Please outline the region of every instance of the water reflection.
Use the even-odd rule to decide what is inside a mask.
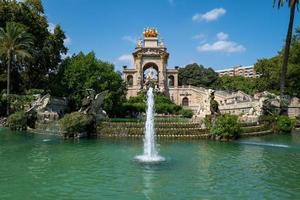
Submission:
[[[146,199],[151,200],[151,196],[153,192],[153,180],[155,171],[152,169],[147,169],[143,170],[143,183],[144,187],[143,188],[143,193],[146,198]]]

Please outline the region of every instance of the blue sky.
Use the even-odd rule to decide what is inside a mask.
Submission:
[[[273,0],[258,0],[254,1],[238,0],[43,0],[46,14],[50,25],[59,24],[63,27],[68,37],[66,43],[71,54],[81,51],[85,52],[94,51],[100,59],[114,63],[118,71],[124,65],[130,65],[132,52],[135,46],[134,41],[142,36],[142,32],[145,27],[157,27],[170,53],[168,67],[181,66],[195,62],[216,69],[221,69],[235,65],[247,65],[254,64],[258,58],[266,58],[274,56],[277,52],[283,46],[289,19],[289,11],[286,5],[279,10],[272,6]],[[295,16],[295,27],[300,25],[300,14],[298,11]]]

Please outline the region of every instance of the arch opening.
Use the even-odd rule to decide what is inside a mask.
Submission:
[[[127,82],[128,86],[131,86],[129,87],[133,86],[133,76],[132,75],[128,75],[127,78]]]
[[[185,96],[182,100],[182,106],[189,106],[189,99],[186,97]]]
[[[143,84],[146,85],[150,83],[156,87],[158,86],[159,77],[159,73],[158,66],[154,63],[148,63],[144,65],[143,70]]]
[[[173,75],[169,75],[168,78],[168,86],[170,87],[174,87],[174,76]]]

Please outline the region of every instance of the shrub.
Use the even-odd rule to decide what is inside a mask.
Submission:
[[[193,111],[189,109],[182,109],[180,112],[181,115],[185,118],[192,118],[193,114]]]
[[[78,112],[72,112],[74,113],[67,114],[60,120],[60,124],[61,130],[62,130],[65,137],[73,137],[78,134],[86,132],[88,136],[89,136],[96,131],[96,123],[95,118],[93,115],[89,115]]]
[[[27,120],[26,113],[22,111],[18,111],[20,112],[16,112],[12,114],[8,117],[7,123],[8,127],[10,127],[11,130],[26,130],[27,128]]]
[[[239,134],[241,131],[240,123],[238,121],[238,116],[231,115],[227,114],[219,116],[218,116],[215,122],[211,127],[210,129],[210,133],[213,135],[218,136],[225,138],[236,138]]]
[[[210,130],[212,126],[212,119],[211,115],[206,115],[204,119],[204,124],[207,129]]]
[[[33,95],[23,95],[11,94],[8,96],[8,100],[10,107],[10,111],[11,113],[16,112],[22,111],[26,110],[30,108],[32,102],[35,101],[36,97]],[[6,95],[3,97],[6,98]]]
[[[122,107],[123,113],[126,113],[125,117],[126,116],[134,117],[138,116],[139,113],[143,113],[146,112],[146,106],[147,108],[146,101],[147,99],[144,93],[142,93],[135,97],[130,97],[127,101],[122,104]],[[178,114],[182,108],[182,107],[177,105],[173,102],[170,99],[170,98],[160,93],[156,93],[154,97],[155,99],[155,112],[159,114]]]
[[[261,115],[259,118],[259,123],[261,123],[269,126],[273,126],[273,125],[276,120],[276,116],[274,115]]]
[[[275,123],[274,130],[276,133],[284,133],[282,134],[290,133],[292,131],[294,124],[292,120],[287,116],[279,115],[281,116],[277,116],[276,119]]]

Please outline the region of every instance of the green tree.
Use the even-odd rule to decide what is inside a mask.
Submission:
[[[204,68],[204,66],[200,65],[196,64],[198,63],[194,63],[192,64],[187,65],[183,68],[181,68],[180,67],[178,76],[179,80],[179,85],[190,85],[204,87],[208,87],[218,79],[218,74],[211,68]]]
[[[256,81],[254,78],[250,78],[239,76],[221,76],[223,77],[219,77],[217,81],[212,85],[213,88],[221,90],[225,90],[231,92],[235,92],[239,90],[251,95],[253,95],[257,90],[256,85]]]
[[[12,65],[12,63],[16,63],[17,60],[22,59],[27,57],[31,57],[30,52],[29,54],[28,50],[32,44],[33,38],[31,34],[27,33],[26,29],[21,25],[17,23],[11,22],[6,24],[6,29],[0,28],[0,57],[1,55],[3,61],[6,61],[7,65],[7,97],[9,97],[10,91],[10,73]],[[7,111],[7,115],[9,115],[9,103],[8,101]]]
[[[256,72],[260,74],[260,75],[256,80],[257,85],[256,86],[258,90],[259,91],[263,91],[267,90],[279,94],[279,84],[280,65],[282,61],[282,60],[279,55],[269,59],[259,59],[255,65],[254,67],[255,67]]]
[[[284,5],[285,2],[288,2],[288,5],[290,9],[290,15],[288,29],[286,37],[284,52],[283,58],[283,62],[281,67],[280,80],[280,95],[281,99],[280,104],[281,114],[287,114],[287,108],[283,101],[285,93],[286,76],[287,72],[289,56],[290,46],[292,39],[292,35],[294,20],[295,10],[296,8],[299,4],[299,0],[274,0],[274,5],[277,4],[278,8],[279,8]]]
[[[256,86],[258,91],[263,91],[267,90],[272,92],[276,94],[280,94],[280,85],[278,84],[280,81],[280,74],[282,63],[283,58],[284,50],[281,50],[277,55],[269,59],[259,59],[255,65],[256,72],[260,74],[260,77],[256,78]],[[293,35],[290,47],[289,59],[288,68],[287,66],[286,84],[285,91],[287,95],[300,97],[300,84],[299,80],[300,74],[300,32],[299,28],[296,28],[295,35]]]
[[[61,55],[66,53],[67,49],[64,45],[64,40],[66,37],[60,26],[55,26],[54,30],[50,30],[46,15],[45,15],[43,6],[41,0],[8,1],[1,0],[0,3],[0,27],[4,28],[7,22],[15,22],[23,25],[27,27],[27,32],[34,36],[32,47],[28,50],[32,57],[30,60],[27,60],[17,63],[18,67],[12,72],[11,89],[15,92],[24,92],[25,89],[37,88],[42,89],[47,89],[48,85],[51,85],[49,81],[50,74],[56,72],[58,64],[62,61]],[[0,81],[4,81],[3,76],[5,66],[0,63]],[[19,87],[22,83],[23,91],[18,91]],[[1,83],[0,89],[4,89],[2,85]]]
[[[94,89],[98,93],[107,90],[110,92],[106,96],[104,103],[104,108],[108,113],[109,115],[113,115],[118,112],[119,105],[120,107],[125,96],[126,89],[120,73],[114,71],[114,67],[112,64],[102,61],[95,56],[94,51],[87,54],[81,53],[74,55],[61,65],[58,73],[62,78],[58,84],[58,88],[65,87],[65,93],[73,94],[75,98],[78,110],[81,103],[81,99],[84,94],[80,91],[84,91],[87,89]]]

